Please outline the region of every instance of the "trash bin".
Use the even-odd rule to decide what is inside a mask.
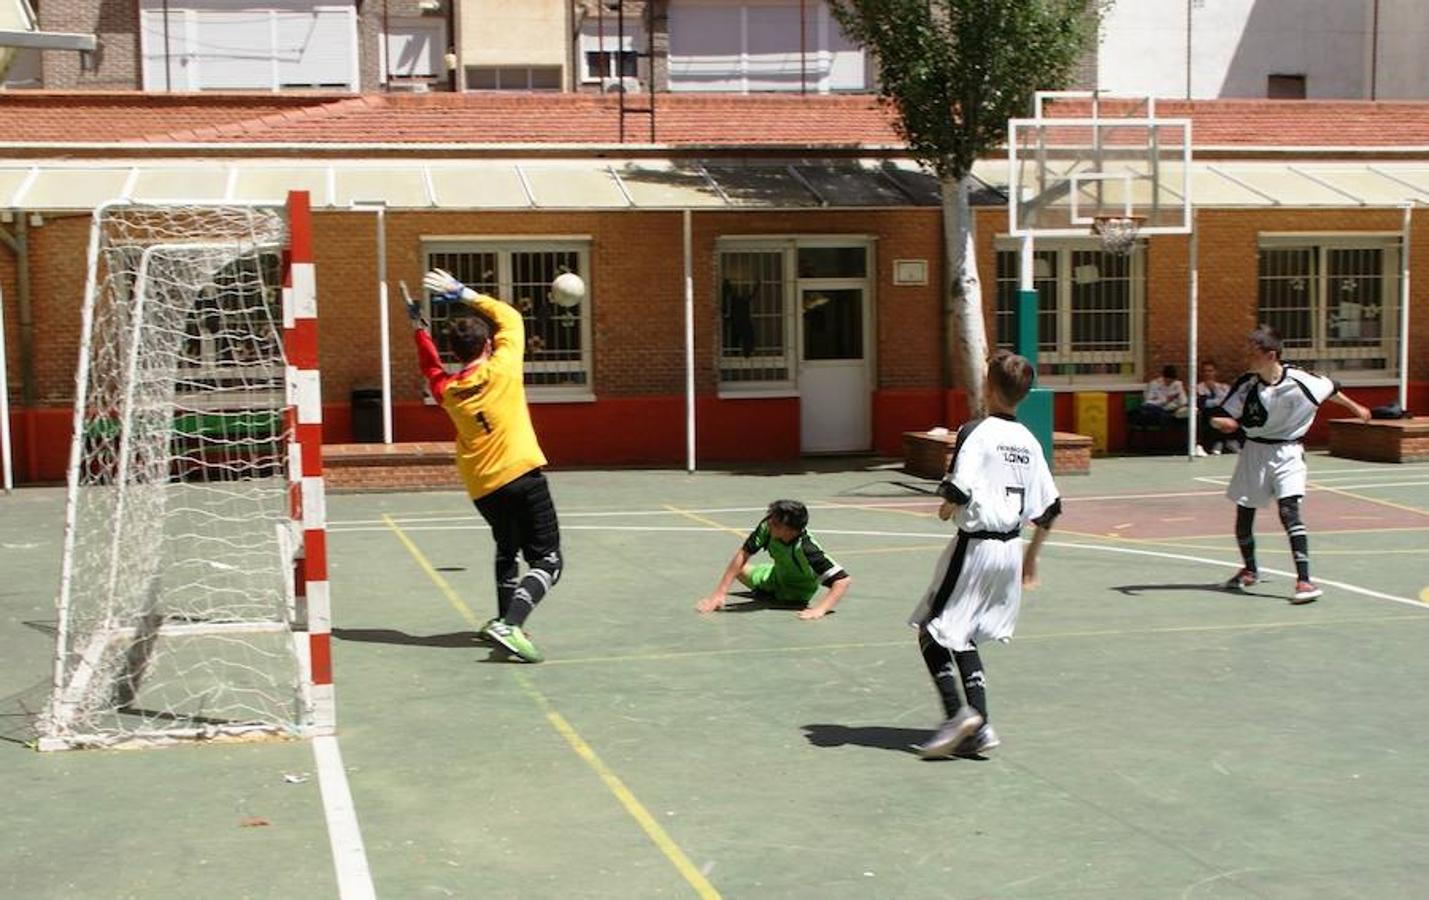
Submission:
[[[351,428],[354,441],[362,443],[380,443],[384,440],[383,427],[382,392],[378,388],[357,388],[351,392]]]

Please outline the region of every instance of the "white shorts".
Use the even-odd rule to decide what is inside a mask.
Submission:
[[[908,622],[915,629],[927,624],[928,631],[939,644],[953,651],[970,650],[977,642],[989,640],[1006,641],[1012,637],[1020,609],[1023,550],[1021,540],[971,539],[960,533],[940,555],[931,583]]]
[[[1239,454],[1232,478],[1225,495],[1238,505],[1251,508],[1266,506],[1281,498],[1304,495],[1306,490],[1307,469],[1304,459],[1304,449],[1302,443],[1266,444],[1247,440]]]

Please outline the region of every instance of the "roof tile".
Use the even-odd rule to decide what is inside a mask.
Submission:
[[[106,142],[116,145],[180,143],[357,144],[387,143],[603,145],[621,140],[620,97],[611,95],[490,92],[456,94],[147,94],[135,92],[14,92],[0,102],[0,134],[16,143]],[[653,143],[666,145],[836,148],[902,146],[890,111],[872,95],[676,94],[627,96],[624,135],[626,143],[650,143],[650,106],[655,106]],[[1157,101],[1158,116],[1191,118],[1197,148],[1429,148],[1429,102],[1293,101],[1245,100]],[[1048,108],[1048,115],[1086,115],[1086,103],[1059,101]],[[1114,109],[1115,101],[1104,101],[1103,111]]]

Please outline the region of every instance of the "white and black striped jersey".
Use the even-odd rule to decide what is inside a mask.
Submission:
[[[995,414],[966,424],[960,429],[949,471],[939,486],[939,495],[960,507],[955,520],[959,530],[974,535],[1014,534],[1030,521],[1048,525],[1060,511],[1060,499],[1046,462],[1041,445],[1029,430],[1013,418]]]
[[[1248,438],[1265,442],[1293,441],[1302,438],[1311,426],[1320,405],[1339,390],[1339,385],[1331,379],[1286,363],[1280,379],[1273,384],[1267,383],[1254,373],[1243,374],[1233,385],[1221,407],[1226,415],[1237,420]]]

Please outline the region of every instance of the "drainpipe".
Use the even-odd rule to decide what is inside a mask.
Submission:
[[[13,236],[0,229],[0,240],[12,251],[16,264],[17,303],[20,327],[19,336],[20,358],[21,401],[24,406],[32,406],[36,403],[37,392],[35,386],[33,359],[34,330],[30,288],[28,248],[28,214],[22,210],[17,210],[15,231]]]

